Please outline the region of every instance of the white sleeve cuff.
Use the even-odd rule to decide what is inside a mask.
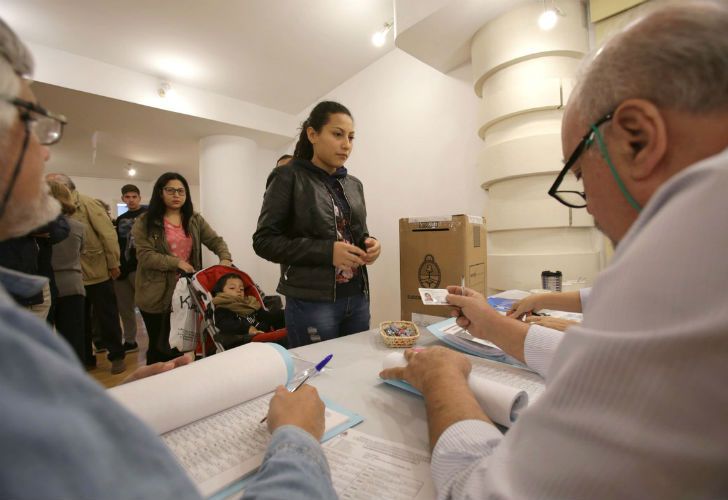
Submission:
[[[448,427],[439,438],[433,450],[431,462],[431,468],[433,479],[439,498],[449,498],[453,490],[458,490],[467,483],[473,470],[494,451],[504,436],[494,425],[480,420],[464,420],[455,423]]]
[[[583,312],[586,307],[592,288],[590,287],[586,287],[588,288],[583,288],[579,290],[580,299],[582,311]]]
[[[563,337],[563,332],[539,325],[531,325],[528,330],[524,345],[524,355],[526,363],[529,367],[539,373],[542,377],[546,378],[554,354]]]

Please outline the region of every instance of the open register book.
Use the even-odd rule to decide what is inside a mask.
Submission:
[[[468,382],[470,387],[484,412],[496,423],[506,427],[510,427],[529,403],[538,398],[544,389],[543,379],[538,375],[528,370],[507,364],[477,357],[470,357],[472,368]],[[407,365],[402,352],[394,352],[386,356],[383,362],[383,368],[387,368]],[[386,380],[387,383],[416,394],[421,394],[414,387],[401,380]]]
[[[161,374],[110,389],[108,393],[158,433],[196,484],[201,494],[209,496],[226,489],[242,488],[241,479],[251,475],[261,463],[270,438],[266,424],[259,422],[267,413],[272,391],[279,385],[294,383],[294,363],[287,350],[273,343],[251,343]],[[326,405],[326,429],[323,442],[363,421],[361,417],[325,401]]]

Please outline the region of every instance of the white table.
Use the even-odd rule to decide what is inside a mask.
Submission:
[[[378,376],[385,356],[396,349],[384,346],[378,328],[348,336],[292,349],[291,353],[310,362],[317,363],[330,353],[334,357],[322,374],[310,380],[310,384],[317,388],[320,396],[361,415],[365,421],[355,428],[370,435],[429,451],[429,444],[424,400],[420,397],[383,383]],[[418,347],[441,343],[426,328],[420,327],[420,337],[417,342]]]

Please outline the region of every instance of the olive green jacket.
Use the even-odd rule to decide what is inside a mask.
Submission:
[[[148,214],[145,213],[137,218],[132,229],[138,263],[135,285],[135,303],[141,310],[150,313],[167,313],[171,308],[171,299],[178,277],[178,266],[180,259],[172,254],[167,243],[162,222],[158,221],[152,231],[148,232],[146,220]],[[189,222],[189,233],[192,238],[192,250],[189,262],[196,271],[202,268],[201,244],[203,244],[221,259],[232,260],[227,244],[210,226],[199,213],[194,213]]]
[[[84,285],[87,286],[101,283],[110,279],[109,270],[120,267],[120,252],[117,235],[112,223],[104,207],[97,200],[73,190],[72,197],[77,210],[71,217],[84,224],[84,244],[81,250],[81,265]]]

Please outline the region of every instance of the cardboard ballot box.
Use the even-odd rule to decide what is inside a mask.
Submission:
[[[466,286],[485,295],[486,289],[486,237],[485,222],[482,217],[465,215],[435,217],[405,218],[399,220],[400,240],[400,275],[401,319],[410,320],[413,312],[439,316],[449,316],[450,309],[444,306],[423,305],[417,288],[444,288],[449,285],[459,285],[464,276]]]

